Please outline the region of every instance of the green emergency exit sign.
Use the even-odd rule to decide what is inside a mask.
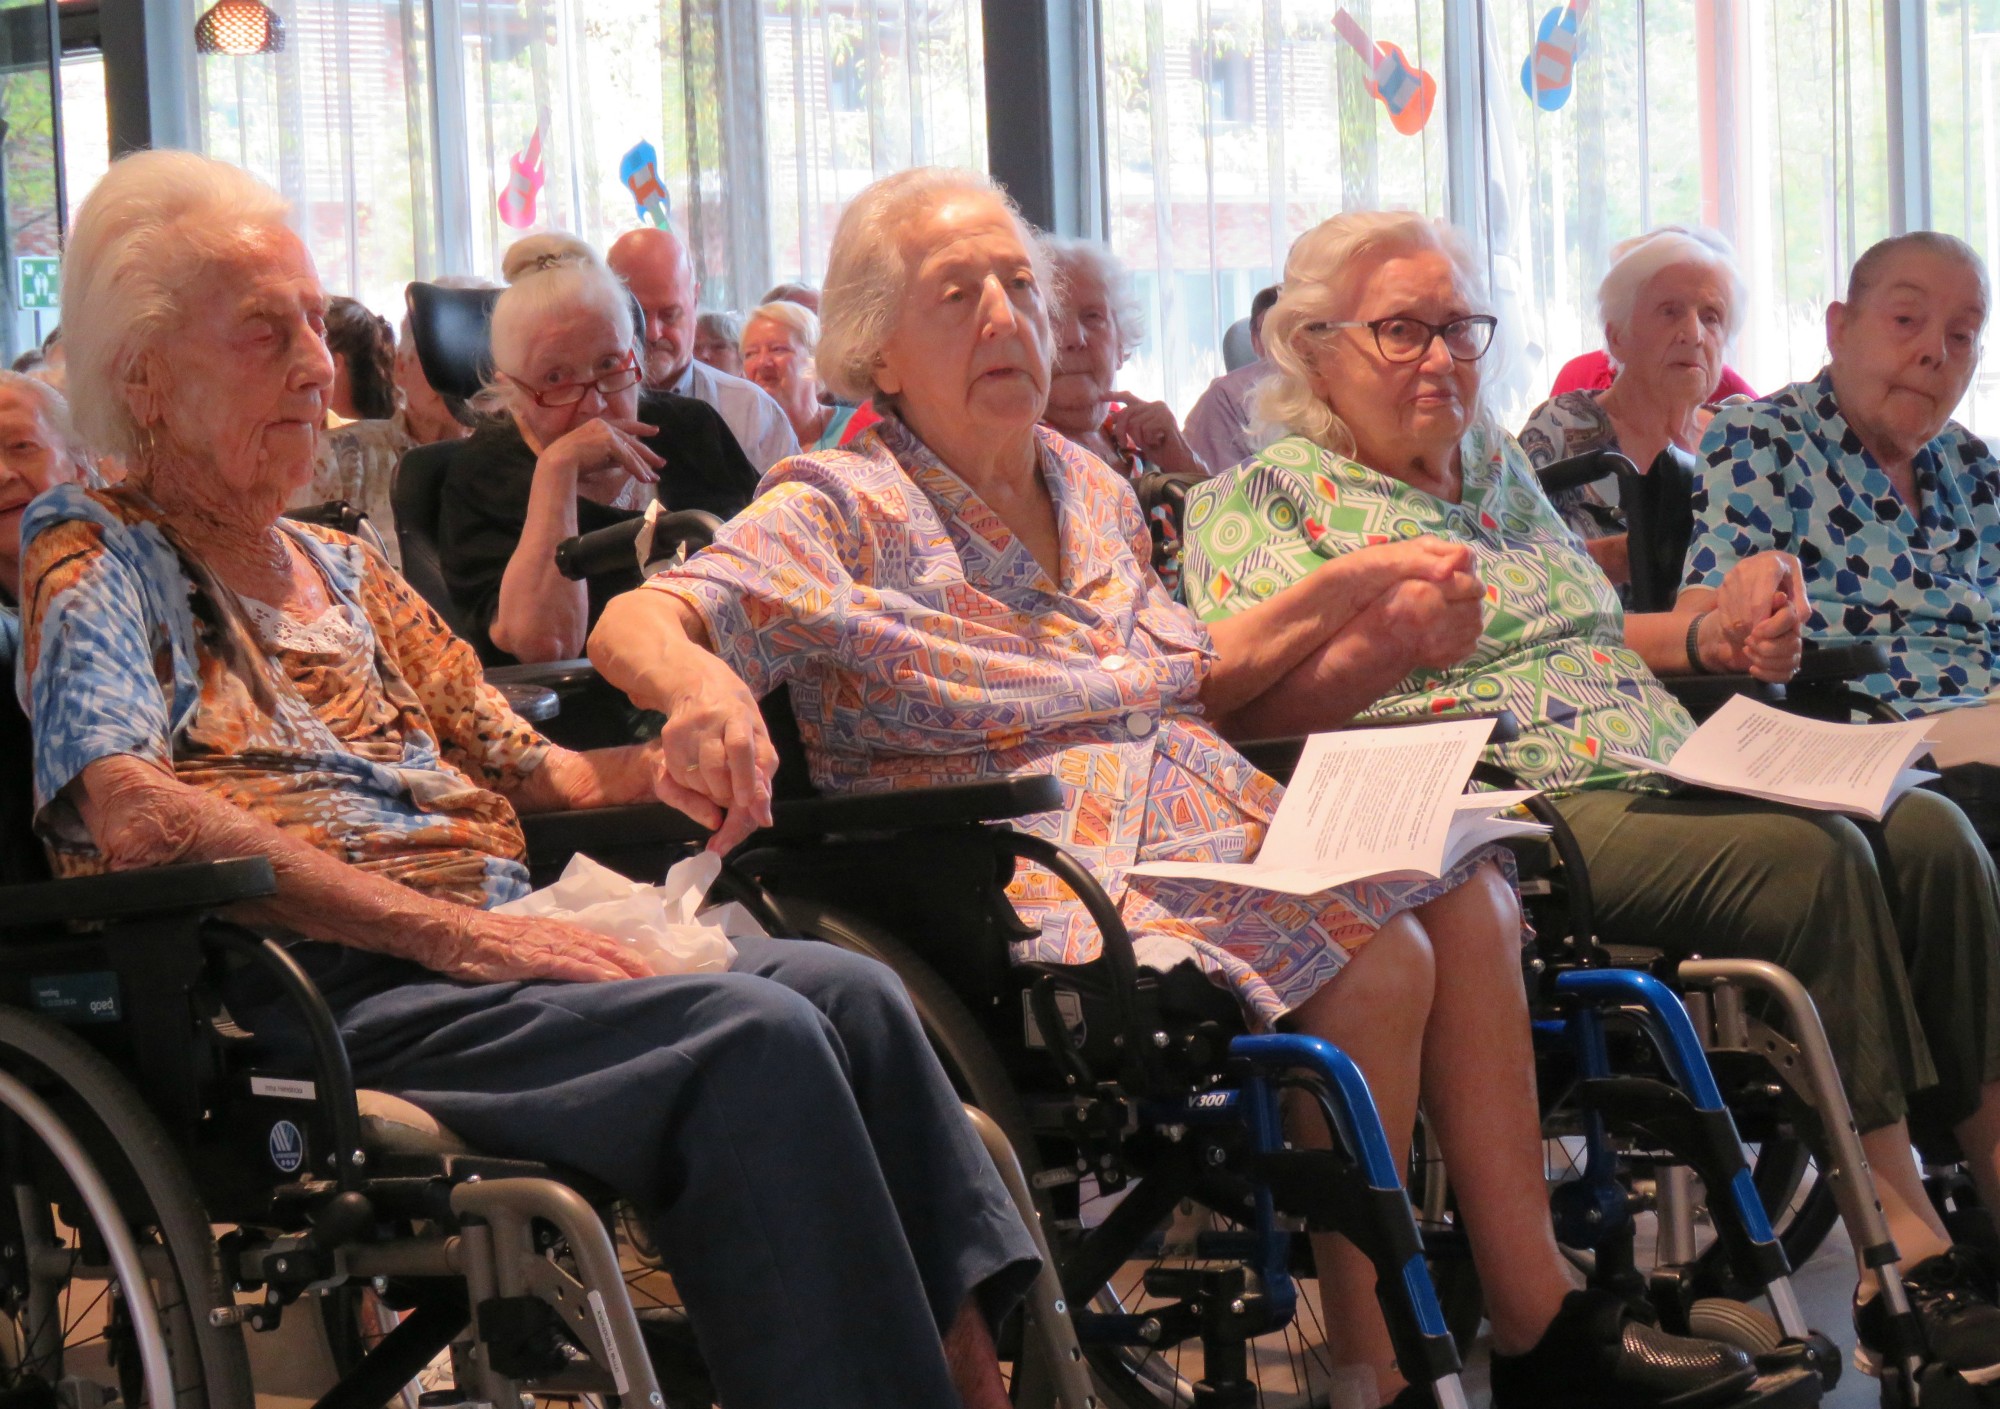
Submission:
[[[60,307],[60,258],[44,256],[23,256],[17,258],[17,307],[24,310],[51,310]]]

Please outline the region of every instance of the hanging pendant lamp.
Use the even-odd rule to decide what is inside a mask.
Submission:
[[[195,30],[197,48],[200,53],[240,56],[281,52],[285,44],[283,18],[260,0],[220,0],[198,20]]]

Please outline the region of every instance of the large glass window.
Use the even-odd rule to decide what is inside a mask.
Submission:
[[[204,56],[197,60],[197,97],[203,150],[251,170],[282,192],[294,205],[296,225],[310,247],[327,290],[350,295],[392,317],[401,315],[404,283],[440,269],[429,141],[428,39],[423,0],[269,0],[284,19],[288,40],[282,53],[244,57]]]
[[[48,8],[39,0],[0,0],[0,235],[4,235],[5,290],[0,292],[0,356],[7,360],[38,344],[45,331],[55,325],[59,280],[56,265],[61,249],[61,217],[57,197],[55,128],[55,78]]]
[[[1127,388],[1187,408],[1222,367],[1221,335],[1247,311],[1254,292],[1277,278],[1294,237],[1342,209],[1400,207],[1443,214],[1446,188],[1441,0],[1102,0],[1101,21],[1109,243],[1135,271],[1153,330],[1126,370]],[[1406,68],[1393,69],[1399,81],[1377,97],[1361,46],[1393,45]]]
[[[2000,269],[2000,89],[2000,5],[1990,0],[1925,0],[1927,22],[1933,226],[1964,238],[1984,259],[1990,272]],[[1970,393],[1957,412],[1958,419],[1981,431],[2000,429],[2000,360],[1984,359]]]
[[[1541,400],[1566,360],[1603,345],[1594,298],[1614,243],[1667,223],[1708,225],[1735,243],[1751,301],[1730,361],[1760,391],[1813,374],[1824,356],[1823,313],[1857,252],[1888,233],[1889,180],[1881,7],[1872,0],[1671,0],[1585,6],[1567,93],[1523,79],[1523,65],[1552,43],[1565,49],[1566,7],[1543,0],[1488,0],[1485,11],[1489,104],[1487,131],[1496,289],[1519,328],[1518,346],[1499,383],[1498,407],[1512,424]]]

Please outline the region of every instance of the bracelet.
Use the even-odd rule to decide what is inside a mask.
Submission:
[[[1685,651],[1689,666],[1694,673],[1703,674],[1708,673],[1699,653],[1698,636],[1702,624],[1711,613],[1707,611],[1696,613],[1690,622],[1685,639]]]

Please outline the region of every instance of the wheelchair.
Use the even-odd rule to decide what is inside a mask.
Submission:
[[[1280,1151],[1245,1150],[1209,1136],[1208,1169],[1188,1166],[1202,1110],[1231,1111],[1244,1055],[1293,1038],[1247,1038],[1235,1001],[1189,967],[1161,976],[1136,969],[1109,897],[1042,844],[985,821],[898,833],[902,798],[813,799],[795,726],[781,691],[765,701],[765,720],[780,753],[777,795],[794,807],[879,808],[880,823],[852,835],[795,837],[783,826],[753,838],[730,861],[794,932],[828,939],[885,961],[901,975],[966,1100],[994,1115],[1032,1176],[1053,1240],[1082,1347],[1118,1403],[1233,1403],[1185,1366],[1243,1353],[1208,1333],[1194,1356],[1199,1301],[1187,1279],[1162,1276],[1161,1257],[1247,1257],[1260,1240],[1273,1249],[1259,1269],[1268,1288],[1283,1269],[1299,1322],[1244,1326],[1253,1363],[1290,1362],[1284,1391],[1312,1393],[1318,1382],[1310,1298],[1295,1287],[1312,1273],[1305,1231],[1353,1231],[1351,1198],[1313,1199],[1311,1179],[1284,1175]],[[1666,1074],[1646,1087],[1662,1106],[1698,1109],[1705,1169],[1731,1171],[1743,1156],[1679,1002],[1647,975],[1622,975],[1616,987],[1565,984],[1557,1028],[1613,1020],[1622,1009],[1647,1012]],[[1084,902],[1106,940],[1101,958],[1080,966],[1012,963],[1008,948],[1026,937],[1003,894],[1005,879],[1023,862],[1051,870]],[[1758,1208],[1744,1203],[1736,1249],[1746,1283],[1785,1292],[1783,1261]],[[567,541],[558,552],[563,571],[574,576],[633,565],[634,532],[625,525]],[[1477,1285],[1467,1286],[1468,1262],[1433,1255],[1430,1264],[1446,1276],[1446,1327],[1461,1344],[1478,1323]],[[1830,1348],[1810,1339],[1791,1301],[1781,1334],[1756,1344],[1779,1374],[1793,1361],[1826,1370]],[[1282,778],[1295,764],[1299,740],[1247,746],[1250,760]],[[649,553],[670,558],[706,539],[692,523],[681,542],[656,533]],[[1426,1223],[1425,1244],[1452,1239],[1448,1214]],[[596,840],[609,848],[633,832],[617,823]],[[1416,1193],[1445,1200],[1441,1179]],[[1256,1202],[1263,1182],[1274,1220]]]

